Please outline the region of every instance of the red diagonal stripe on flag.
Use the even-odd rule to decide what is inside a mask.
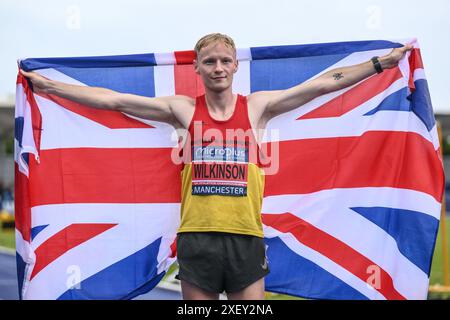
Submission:
[[[144,123],[135,119],[129,117],[120,112],[93,108],[75,102],[70,100],[59,97],[54,95],[40,94],[42,97],[52,101],[64,108],[89,119],[106,127],[112,129],[142,128],[155,128],[152,126]]]
[[[117,225],[118,224],[93,224],[72,224],[68,226],[49,238],[35,250],[36,258],[36,262],[31,275],[30,280],[32,280],[41,270],[71,249],[79,245]]]
[[[319,107],[303,115],[296,120],[299,120],[317,118],[336,117],[340,116],[354,109],[385,90],[394,82],[402,77],[399,67],[386,70],[382,73],[369,78],[356,86]]]
[[[290,233],[301,243],[325,256],[353,274],[369,285],[372,284],[367,281],[370,275],[367,271],[375,266],[379,271],[380,279],[380,284],[372,287],[388,299],[397,300],[405,300],[405,297],[400,294],[394,287],[392,278],[384,269],[343,242],[290,213],[284,213],[282,214],[263,214],[262,219],[264,224],[284,233]]]
[[[288,194],[305,194],[327,189],[339,188],[386,187],[401,188],[415,190],[429,194],[441,203],[443,185],[435,182],[444,180],[441,163],[432,144],[417,133],[394,131],[369,131],[358,137],[323,138],[283,141],[279,145],[279,169],[276,175],[266,175],[265,196]]]

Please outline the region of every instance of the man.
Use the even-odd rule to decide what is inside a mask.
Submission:
[[[153,98],[121,93],[102,88],[76,86],[50,80],[32,72],[20,71],[32,82],[34,91],[56,95],[95,108],[120,111],[138,117],[167,123],[178,129],[186,129],[189,133],[184,149],[186,162],[182,171],[182,189],[181,222],[177,238],[178,260],[180,268],[179,275],[184,299],[218,299],[220,293],[226,291],[229,299],[264,299],[264,277],[269,271],[266,259],[261,218],[261,210],[264,182],[259,146],[260,136],[252,133],[262,131],[270,119],[300,106],[321,95],[350,86],[378,72],[397,66],[407,51],[412,49],[411,45],[394,49],[387,55],[356,65],[332,70],[315,79],[284,90],[255,92],[245,97],[232,93],[233,74],[237,72],[236,48],[232,39],[225,35],[216,33],[207,35],[200,39],[195,46],[196,58],[194,62],[195,72],[201,76],[205,89],[205,95],[195,98],[180,95]],[[237,136],[236,131],[251,133]]]

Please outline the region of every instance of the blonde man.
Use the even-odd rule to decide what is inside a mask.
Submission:
[[[35,91],[59,96],[94,108],[120,111],[141,118],[168,123],[174,127],[186,129],[190,134],[185,150],[194,150],[185,163],[182,173],[181,225],[178,230],[177,245],[180,269],[178,276],[181,281],[183,299],[218,299],[220,293],[225,291],[230,299],[264,299],[264,278],[269,272],[265,254],[261,216],[261,208],[264,185],[264,178],[258,156],[251,157],[259,154],[259,138],[252,133],[265,128],[268,121],[274,117],[298,107],[321,95],[350,86],[378,72],[397,66],[407,51],[412,49],[411,45],[394,49],[387,55],[356,65],[332,70],[315,79],[284,90],[254,92],[245,97],[232,92],[233,77],[239,68],[234,41],[226,35],[216,33],[203,36],[195,46],[196,57],[194,63],[195,72],[201,76],[205,89],[205,94],[195,98],[180,95],[152,98],[129,94],[124,94],[103,88],[77,86],[49,80],[33,72],[20,71],[31,80]]]

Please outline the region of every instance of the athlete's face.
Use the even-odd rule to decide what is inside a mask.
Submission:
[[[238,63],[236,59],[236,55],[234,50],[226,45],[222,42],[215,42],[201,49],[196,60],[194,62],[195,72],[200,75],[206,88],[215,91],[223,91],[231,87],[234,73],[238,70]]]

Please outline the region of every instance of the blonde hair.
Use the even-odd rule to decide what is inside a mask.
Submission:
[[[194,51],[195,49],[196,56],[198,56],[201,49],[205,47],[206,47],[212,43],[218,42],[222,42],[223,43],[232,49],[236,54],[236,49],[235,44],[232,38],[227,35],[219,33],[212,33],[204,36],[200,39],[198,41],[195,46]]]

